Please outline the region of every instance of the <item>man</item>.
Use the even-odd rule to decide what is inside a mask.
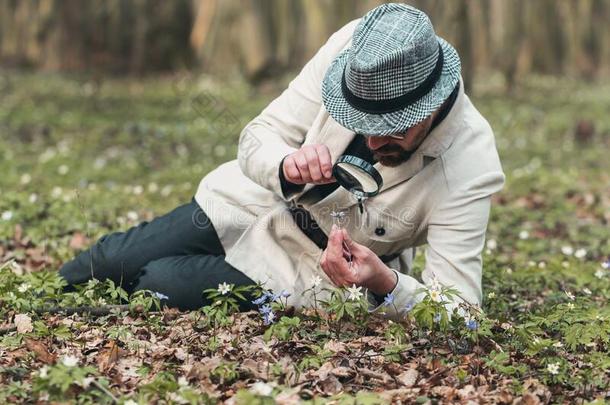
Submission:
[[[475,304],[481,302],[481,256],[489,214],[491,194],[501,189],[504,179],[491,128],[464,93],[460,75],[460,60],[454,48],[435,34],[427,15],[409,5],[385,3],[335,32],[284,91],[242,130],[237,159],[223,164],[203,178],[193,200],[165,215],[121,233],[109,234],[60,270],[71,284],[89,279],[92,267],[99,277],[125,281],[130,289],[150,289],[168,295],[168,304],[187,309],[203,304],[200,292],[224,282],[244,285],[258,280],[275,291],[286,290],[292,293],[290,303],[298,307],[313,305],[311,296],[305,292],[317,276],[323,281],[318,288],[356,285],[372,293],[371,311],[391,292],[395,304],[386,308],[386,316],[397,320],[408,306],[422,298],[417,290],[433,281],[459,290],[459,299]],[[330,169],[342,154],[354,155],[374,165],[384,180],[380,192],[360,206],[353,193],[337,185]],[[415,246],[427,243],[422,283],[410,275]],[[341,211],[346,216],[339,230],[331,213]]]

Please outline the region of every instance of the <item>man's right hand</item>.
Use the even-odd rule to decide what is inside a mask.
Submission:
[[[324,184],[331,183],[336,181],[332,174],[332,159],[328,147],[322,144],[315,144],[311,145],[306,145],[289,155],[285,157],[282,168],[285,179],[291,183],[296,184],[304,184],[308,183],[319,184]]]

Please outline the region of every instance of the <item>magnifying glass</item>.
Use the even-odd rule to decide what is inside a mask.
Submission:
[[[332,172],[338,184],[352,193],[357,198],[360,212],[362,214],[364,209],[363,204],[364,200],[378,194],[383,184],[383,180],[379,172],[368,162],[358,157],[351,155],[341,155],[333,167]]]

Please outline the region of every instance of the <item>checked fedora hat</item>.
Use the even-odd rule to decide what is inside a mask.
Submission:
[[[325,107],[332,118],[344,127],[367,136],[383,136],[402,132],[425,119],[447,99],[460,79],[461,65],[457,52],[448,42],[437,36],[427,15],[418,9],[399,3],[387,3],[370,10],[359,22],[353,34],[351,47],[344,50],[331,62],[322,83],[322,96]]]

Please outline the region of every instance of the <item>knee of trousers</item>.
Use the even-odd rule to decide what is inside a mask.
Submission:
[[[105,242],[109,235],[104,235],[89,248],[79,253],[72,259],[62,265],[59,271],[60,276],[64,278],[68,284],[77,284],[86,282],[93,278],[101,280],[112,279],[116,284],[127,281],[124,272],[126,264],[119,254],[113,254],[110,246],[106,246]]]

